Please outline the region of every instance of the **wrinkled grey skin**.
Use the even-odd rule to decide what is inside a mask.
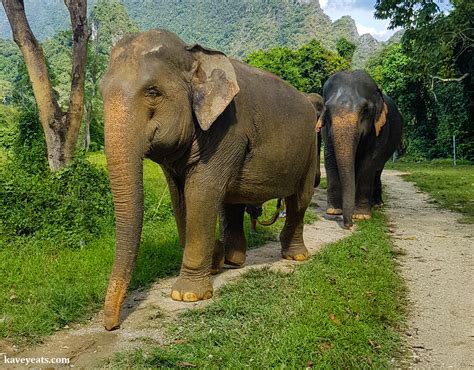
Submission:
[[[225,261],[238,266],[244,263],[246,243],[243,227],[244,204],[260,204],[272,198],[286,198],[287,218],[280,236],[283,257],[298,260],[307,259],[307,250],[303,241],[303,217],[312,197],[316,166],[315,109],[304,95],[276,76],[227,57],[222,53],[206,49],[198,45],[188,46],[174,34],[163,30],[154,30],[124,38],[113,49],[107,70],[100,85],[104,103],[106,154],[116,216],[116,253],[105,304],[105,326],[109,331],[120,326],[120,310],[133,270],[141,233],[143,216],[143,158],[149,158],[161,166],[168,182],[180,240],[184,253],[180,275],[172,288],[171,297],[176,300],[193,301],[210,298],[213,292],[210,276],[212,270],[218,270]],[[219,214],[221,225],[220,241],[215,241],[216,223]]]
[[[348,228],[352,226],[352,219],[366,219],[371,217],[371,206],[382,205],[381,186],[381,175],[384,165],[400,144],[402,132],[402,118],[392,99],[382,93],[378,88],[374,80],[365,71],[339,72],[331,76],[323,86],[323,95],[325,107],[322,120],[323,128],[323,137],[325,141],[325,163],[328,185],[328,214],[343,214],[344,226]]]

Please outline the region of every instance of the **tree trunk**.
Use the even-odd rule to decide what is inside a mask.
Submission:
[[[92,104],[90,103],[86,103],[85,108],[85,116],[83,130],[82,135],[83,135],[82,139],[82,143],[81,147],[87,151],[89,150],[90,144],[90,126],[92,114]]]
[[[70,14],[73,34],[73,51],[71,88],[68,111],[64,113],[60,108],[52,88],[43,51],[31,30],[25,12],[23,0],[1,0],[11,27],[14,40],[21,50],[28,71],[38,108],[40,121],[44,130],[48,154],[48,162],[51,170],[55,171],[67,165],[73,157],[80,129],[83,112],[84,88],[88,33],[87,28],[87,0],[64,0]]]

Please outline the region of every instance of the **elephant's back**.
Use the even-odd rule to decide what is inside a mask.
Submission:
[[[236,73],[240,88],[240,92],[236,99],[241,101],[242,105],[252,107],[253,111],[263,120],[267,119],[272,122],[269,126],[273,129],[286,129],[278,126],[288,126],[295,130],[302,132],[312,133],[314,129],[313,123],[315,123],[316,119],[313,105],[304,94],[279,77],[271,73],[238,61],[232,60]]]
[[[245,128],[247,137],[249,141],[249,152],[241,172],[232,187],[234,195],[241,192],[250,196],[257,194],[268,199],[292,194],[315,163],[316,139],[315,126],[316,120],[314,107],[304,94],[274,75],[238,62],[234,65],[240,88],[240,93],[235,97],[237,122]],[[257,199],[245,198],[247,200],[257,201]]]

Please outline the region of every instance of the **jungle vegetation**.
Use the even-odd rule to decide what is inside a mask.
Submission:
[[[193,0],[174,1],[168,12],[159,12],[151,5],[167,1],[96,0],[88,2],[88,25],[91,33],[88,40],[84,87],[84,112],[72,163],[53,173],[48,166],[46,145],[29,76],[18,47],[10,40],[0,38],[0,276],[0,339],[35,341],[72,321],[85,319],[102,304],[113,255],[113,211],[103,152],[103,128],[102,103],[97,84],[105,68],[112,45],[125,34],[158,25],[172,29],[189,42],[198,41],[244,59],[249,63],[277,74],[302,91],[320,93],[325,80],[334,72],[353,68],[361,44],[358,35],[340,31],[349,18],[332,25],[311,1],[288,1],[268,0],[264,11],[251,0],[239,2],[237,7],[225,6],[229,1]],[[386,92],[396,100],[406,122],[403,150],[406,158],[417,161],[450,157],[452,136],[456,135],[458,146],[457,157],[468,162],[474,160],[473,90],[473,33],[474,5],[469,0],[451,0],[452,10],[445,15],[432,0],[415,0],[409,3],[394,0],[378,0],[377,14],[406,29],[401,41],[389,43],[364,66]],[[163,175],[157,166],[145,160],[145,221],[140,254],[132,288],[149,284],[157,278],[170,275],[178,271],[181,253],[177,239],[171,204]],[[70,94],[73,37],[67,21],[67,8],[55,0],[43,0],[48,12],[30,0],[25,2],[27,17],[35,22],[34,32],[41,42],[54,95],[60,109],[67,110]],[[351,254],[350,247],[357,245],[357,259],[366,262],[365,240],[381,240],[379,227],[385,223],[381,214],[352,241],[344,242],[343,248],[323,255],[294,278],[276,277],[292,288],[312,268],[318,269],[328,261],[338,266],[337,253]],[[384,251],[371,260],[375,267],[383,259],[388,269],[386,282],[393,290],[395,300],[401,289],[398,281],[393,280],[389,240],[378,246]],[[387,310],[391,326],[399,320],[396,304],[368,314],[383,335],[380,319]],[[455,172],[447,181],[465,190],[464,199],[472,199],[472,170],[465,180],[456,182]],[[472,207],[460,207],[455,199],[459,193],[445,191],[439,198],[450,198],[444,205],[472,214]],[[383,364],[398,343],[395,337],[381,337],[389,349],[374,363]],[[196,13],[199,33],[194,34],[190,25],[181,20]],[[256,245],[273,236],[273,231],[253,235],[252,245]],[[322,341],[317,353],[326,351],[328,358],[338,356]],[[150,361],[143,360],[146,366],[162,365],[160,352]],[[434,173],[431,182],[425,189],[432,192],[441,174]],[[231,289],[225,305],[233,307],[236,292]],[[361,336],[362,354],[366,358],[368,352],[366,336]],[[346,366],[351,356],[346,352],[340,365]],[[362,273],[361,290],[370,290]],[[325,315],[323,322],[331,330],[333,323]],[[220,315],[219,306],[201,314],[210,316],[213,310]],[[181,355],[179,348],[165,358]],[[275,307],[287,298],[277,296]],[[342,282],[347,266],[340,266]],[[317,278],[322,281],[331,277],[323,273]],[[0,17],[0,24],[4,30],[5,18]],[[275,278],[265,272],[263,278]],[[232,22],[240,16],[240,24]]]

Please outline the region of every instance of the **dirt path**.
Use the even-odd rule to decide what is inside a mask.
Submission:
[[[395,244],[400,253],[401,272],[408,285],[409,316],[404,337],[411,356],[401,367],[441,368],[466,368],[474,366],[474,226],[457,223],[458,214],[436,208],[427,195],[419,191],[411,184],[402,180],[397,171],[386,171],[383,179],[390,202],[387,212],[391,220],[390,229]],[[0,351],[12,357],[68,357],[75,367],[97,367],[116,352],[166,343],[165,328],[171,322],[177,320],[178,313],[190,308],[201,307],[213,300],[194,304],[174,302],[168,296],[175,277],[159,281],[148,290],[131,292],[124,306],[124,319],[121,329],[107,333],[102,326],[102,313],[98,314],[86,324],[75,326],[52,335],[43,345],[21,352],[16,352],[0,347]],[[227,270],[215,277],[214,285],[217,289],[224,284],[233,280],[249,269],[269,266],[273,269],[287,270],[293,268],[296,263],[279,259],[279,243],[271,242],[262,247],[249,251],[246,268]],[[350,234],[334,222],[323,219],[305,228],[305,240],[311,253],[317,252],[323,244],[338,240]],[[314,199],[318,206],[316,212],[322,215],[325,208],[325,192],[319,188]]]
[[[6,352],[9,357],[63,357],[70,358],[70,364],[76,367],[91,367],[98,366],[117,352],[137,348],[141,348],[166,343],[165,328],[171,321],[177,320],[177,315],[184,310],[191,308],[201,307],[212,302],[214,298],[205,302],[193,303],[183,303],[172,301],[169,297],[170,288],[176,278],[169,278],[158,281],[149,290],[135,291],[129,294],[124,306],[123,324],[120,329],[112,332],[106,332],[102,325],[102,313],[98,314],[87,323],[82,325],[74,325],[70,329],[59,331],[47,339],[44,344],[34,348],[20,352],[0,348],[0,352]],[[215,277],[214,282],[215,289],[233,280],[251,268],[262,268],[269,265],[272,269],[287,270],[294,268],[297,262],[282,260],[280,256],[280,245],[276,242],[270,242],[261,247],[248,252],[246,267],[239,269],[228,269]],[[306,225],[304,239],[311,254],[317,252],[323,244],[335,241],[350,235],[349,231],[343,230],[336,222],[323,219],[311,225]],[[313,200],[317,213],[322,215],[326,205],[324,190],[318,189]]]
[[[395,244],[401,251],[400,260],[402,276],[406,280],[408,288],[409,310],[408,327],[404,338],[411,352],[410,364],[401,364],[420,368],[449,368],[462,369],[474,366],[474,225],[459,224],[460,214],[440,209],[431,203],[428,195],[417,190],[413,184],[403,181],[397,171],[387,171],[383,179],[390,200],[387,212],[391,220],[391,229]]]

